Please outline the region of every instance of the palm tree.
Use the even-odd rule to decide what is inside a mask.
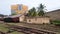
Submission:
[[[40,4],[38,8],[38,15],[40,16],[44,16],[44,10],[45,6],[41,4]]]

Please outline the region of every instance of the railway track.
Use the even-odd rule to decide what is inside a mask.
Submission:
[[[13,25],[8,25],[11,26],[7,28],[9,28],[16,31],[25,33],[26,34],[57,34],[54,32],[50,31],[42,30],[31,28],[19,26]]]
[[[20,26],[7,24],[8,23],[2,23],[8,26],[7,28],[10,28],[12,30],[25,33],[26,34],[57,34],[55,32],[43,30],[39,29],[31,28]]]

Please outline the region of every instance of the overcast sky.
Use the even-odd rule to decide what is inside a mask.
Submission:
[[[23,4],[28,6],[29,8],[29,9],[33,7],[38,7],[40,5],[38,4],[42,4],[41,3],[45,5],[47,10],[50,11],[58,9],[60,9],[60,0],[0,0],[0,14],[4,14],[7,15],[11,14],[11,9],[10,11],[11,7],[10,9],[11,5],[16,4]]]

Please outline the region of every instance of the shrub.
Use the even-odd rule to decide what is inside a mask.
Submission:
[[[57,25],[60,25],[60,20],[54,20],[53,22],[52,20],[53,24]]]

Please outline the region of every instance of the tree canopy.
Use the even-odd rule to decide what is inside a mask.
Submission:
[[[37,11],[36,11],[35,7],[34,7],[28,11],[28,15],[31,16],[44,16],[44,12],[45,14],[44,10],[45,6],[41,4],[40,4]]]
[[[40,4],[38,8],[38,15],[40,16],[44,16],[44,10],[45,6],[41,4]]]
[[[29,10],[28,15],[31,16],[36,16],[36,10],[33,6],[33,8]]]

